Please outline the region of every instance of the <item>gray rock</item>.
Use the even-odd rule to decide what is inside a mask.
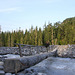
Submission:
[[[29,47],[25,46],[21,48],[22,54],[25,55],[29,56],[30,55],[40,54],[42,52],[43,53],[47,52],[46,47],[42,46]],[[0,55],[10,54],[19,54],[19,48],[17,47],[0,47]],[[50,45],[49,50],[49,51],[54,49],[56,46],[54,45]],[[0,57],[1,57],[2,56],[0,56]]]
[[[17,73],[17,75],[25,75],[25,74],[21,72],[22,73]]]
[[[17,74],[13,74],[11,75],[15,75]]]
[[[7,73],[4,75],[13,75],[11,73]]]
[[[0,66],[0,70],[3,70],[4,69],[3,66]]]
[[[60,45],[62,46],[58,46],[58,50],[57,53],[59,57],[66,57],[75,58],[75,45]]]
[[[44,73],[43,73],[39,73],[36,75],[48,75]]]
[[[74,64],[75,60],[75,59],[67,58],[54,57],[50,57],[37,64],[36,65],[29,68],[25,69],[25,72],[27,69],[27,73],[24,74],[27,75],[29,74],[30,75],[75,75],[75,62]],[[31,72],[29,72],[33,69],[35,71]],[[37,74],[35,74],[35,73],[36,73]]]
[[[5,75],[5,72],[2,70],[0,70],[0,75]]]
[[[53,52],[41,54],[36,55],[27,57],[15,58],[12,59],[8,58],[10,59],[5,59],[4,62],[4,71],[7,72],[15,73],[13,72],[17,73],[17,72],[30,67],[36,64],[49,57],[50,56],[54,56],[56,52],[56,51]]]
[[[4,65],[4,62],[0,61],[0,66]]]

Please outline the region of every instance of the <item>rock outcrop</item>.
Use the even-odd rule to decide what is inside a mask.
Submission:
[[[57,55],[60,57],[66,57],[75,58],[75,45],[58,45],[57,48]]]

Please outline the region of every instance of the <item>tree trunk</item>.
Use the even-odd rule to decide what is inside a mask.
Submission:
[[[4,64],[4,71],[9,73],[10,72],[15,73],[13,72],[17,73],[19,71],[23,70],[32,66],[36,64],[49,57],[52,56],[56,55],[56,51],[48,53],[47,53],[35,55],[34,56],[30,56],[18,58],[10,59],[5,59]]]

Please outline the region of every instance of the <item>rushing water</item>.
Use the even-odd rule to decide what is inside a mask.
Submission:
[[[49,57],[49,58],[32,67],[27,70],[34,69],[34,71],[38,73],[38,75],[75,75],[75,59],[67,58],[51,57]],[[32,73],[31,75],[33,75]]]

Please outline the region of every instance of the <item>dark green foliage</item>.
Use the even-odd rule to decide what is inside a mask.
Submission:
[[[43,44],[42,39],[42,33],[41,28],[39,28],[38,32],[37,41],[38,39],[38,44],[39,46]]]
[[[52,45],[54,44],[55,45],[62,45],[71,44],[75,44],[75,17],[71,18],[68,18],[61,23],[62,22],[56,22],[53,26],[50,22],[47,26],[45,23],[43,30],[41,30],[41,28],[36,27],[34,30],[32,26],[31,29],[28,31],[26,28],[25,32],[19,29],[18,31],[6,32],[1,32],[0,35],[0,46],[7,46],[12,47],[10,46],[15,46],[14,43],[26,44],[35,45],[40,45],[38,46],[43,45],[45,45],[46,42],[49,41],[51,46]]]

